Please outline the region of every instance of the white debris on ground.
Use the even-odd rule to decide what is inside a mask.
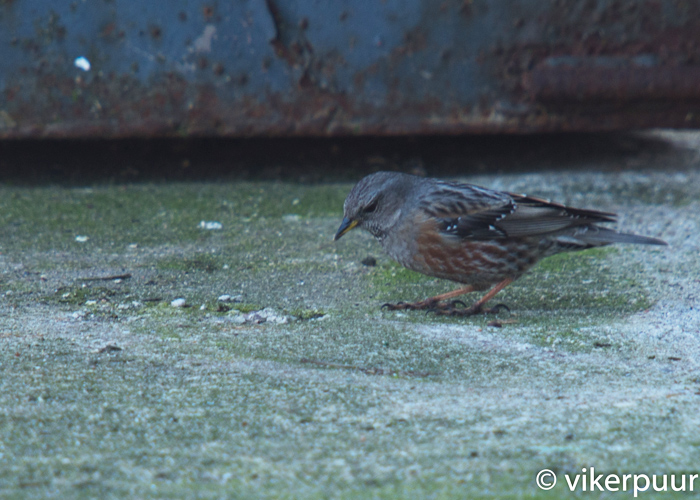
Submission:
[[[236,295],[222,294],[224,295],[220,295],[217,299],[218,302],[229,303],[227,302],[239,303],[243,301],[243,296],[239,294],[240,295]]]
[[[219,230],[223,229],[223,224],[219,222],[215,221],[207,221],[201,220],[198,226],[198,227],[202,229],[209,230]]]
[[[260,324],[264,323],[279,324],[285,324],[289,322],[289,317],[279,313],[272,308],[266,308],[257,311],[253,311],[246,313],[242,313],[235,309],[229,312],[230,317],[232,322],[239,324]]]

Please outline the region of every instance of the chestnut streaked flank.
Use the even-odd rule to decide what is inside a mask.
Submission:
[[[344,204],[344,218],[335,236],[335,241],[356,227],[366,230],[378,240],[388,255],[407,268],[431,276],[465,284],[463,288],[413,303],[385,304],[390,309],[429,309],[442,314],[467,315],[492,311],[482,307],[498,292],[521,276],[540,259],[562,252],[575,251],[617,243],[667,245],[663,240],[613,230],[599,225],[616,222],[616,214],[593,210],[573,208],[549,201],[529,196],[497,191],[473,185],[428,178],[393,172],[378,172],[361,179],[350,192]],[[470,308],[455,308],[456,302],[442,302],[469,292],[490,290]]]

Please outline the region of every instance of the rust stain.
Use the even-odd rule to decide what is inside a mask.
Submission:
[[[157,40],[161,39],[162,35],[162,31],[160,27],[160,26],[155,25],[151,25],[150,27],[149,25],[149,33],[151,37]]]
[[[100,31],[100,36],[103,38],[107,38],[111,37],[114,33],[116,29],[116,25],[115,22],[110,22],[106,24],[105,24]]]
[[[548,101],[587,102],[595,101],[614,100],[618,103],[637,100],[666,100],[681,99],[700,100],[700,66],[689,66],[655,67],[651,68],[637,67],[614,68],[598,67],[590,61],[577,66],[557,67],[541,66],[525,75],[524,85],[536,101]]]
[[[249,67],[214,51],[208,57],[188,56],[187,63],[198,71],[196,78],[177,68],[173,54],[154,54],[160,69],[147,74],[149,62],[136,58],[125,73],[76,73],[71,60],[57,61],[47,56],[47,47],[52,50],[67,34],[60,17],[49,12],[35,35],[10,39],[11,49],[31,60],[9,78],[2,93],[7,106],[1,109],[0,137],[50,136],[66,137],[102,135],[112,137],[174,135],[314,135],[399,134],[594,130],[665,125],[700,127],[700,2],[675,3],[687,21],[681,23],[659,22],[666,9],[660,1],[579,1],[574,15],[569,1],[553,0],[539,17],[516,12],[506,23],[511,32],[468,53],[460,45],[437,41],[432,23],[458,18],[453,26],[463,27],[494,6],[485,0],[445,0],[425,10],[417,25],[406,27],[396,36],[351,33],[338,45],[322,45],[318,17],[281,13],[288,6],[275,0],[265,0],[266,13],[263,44],[255,46],[243,37],[236,39],[222,28],[217,43],[244,51],[255,48],[258,59]],[[461,88],[440,76],[469,63],[480,79],[470,100],[459,99]],[[100,27],[101,41],[120,41],[128,25],[111,21]],[[347,23],[349,31],[354,31],[360,12],[338,9],[333,18]],[[223,4],[197,4],[205,19],[216,17]],[[160,41],[165,37],[160,24],[150,24],[142,35]],[[367,61],[358,65],[355,50],[369,50]],[[264,89],[260,74],[276,84]],[[187,22],[188,14],[183,11],[176,14],[180,22]],[[135,78],[140,66],[148,78]],[[394,23],[401,23],[401,16],[394,12]]]
[[[657,123],[675,123],[679,126],[697,127],[700,104],[700,3],[685,3],[683,7],[686,21],[679,24],[658,22],[662,15],[660,2],[652,0],[636,2],[584,2],[582,10],[572,17],[569,2],[555,2],[542,18],[518,22],[519,29],[551,29],[557,42],[548,44],[529,41],[516,44],[496,44],[488,54],[482,54],[481,62],[485,64],[491,57],[497,60],[495,78],[501,82],[501,89],[510,95],[514,104],[530,105],[536,103],[521,119],[524,130],[578,130],[587,128],[604,129],[653,126]],[[605,31],[599,26],[615,26]]]
[[[473,0],[462,0],[458,10],[460,14],[467,17],[471,17],[473,14]]]

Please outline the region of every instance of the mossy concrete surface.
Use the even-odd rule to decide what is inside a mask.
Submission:
[[[652,138],[671,144],[659,164],[639,166],[635,153],[599,159],[576,170],[461,176],[466,181],[619,213],[621,229],[666,239],[670,247],[619,246],[546,259],[496,298],[512,309],[494,317],[448,318],[417,312],[382,312],[382,303],[419,299],[452,289],[452,284],[418,275],[393,264],[370,237],[358,231],[332,243],[350,182],[310,184],[268,181],[0,187],[0,497],[5,498],[436,498],[608,498],[609,493],[570,492],[564,478],[594,467],[598,474],[700,474],[700,244],[700,142],[696,133],[656,132]],[[541,469],[554,470],[559,482],[550,492],[539,490],[534,479]],[[700,494],[700,481],[695,480],[693,493],[639,492],[639,498],[692,498]],[[376,258],[375,266],[361,264],[369,256]]]

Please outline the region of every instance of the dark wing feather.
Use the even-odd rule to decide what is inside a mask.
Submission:
[[[422,206],[430,216],[436,218],[441,232],[465,239],[496,239],[510,237],[524,237],[557,232],[568,228],[596,223],[615,222],[615,214],[590,210],[572,208],[545,200],[529,196],[493,191],[465,184],[447,183],[436,183],[436,189],[423,202]]]
[[[509,194],[472,185],[443,181],[436,181],[431,191],[421,200],[421,208],[431,217],[437,221],[440,231],[463,238],[478,239],[487,239],[508,236],[493,225],[494,221],[500,220],[512,213],[515,207]]]
[[[615,213],[605,212],[587,209],[572,208],[552,201],[529,196],[520,194],[507,193],[515,202],[534,207],[543,207],[557,209],[561,211],[570,217],[577,218],[586,219],[587,223],[606,222],[617,222],[617,216]]]

